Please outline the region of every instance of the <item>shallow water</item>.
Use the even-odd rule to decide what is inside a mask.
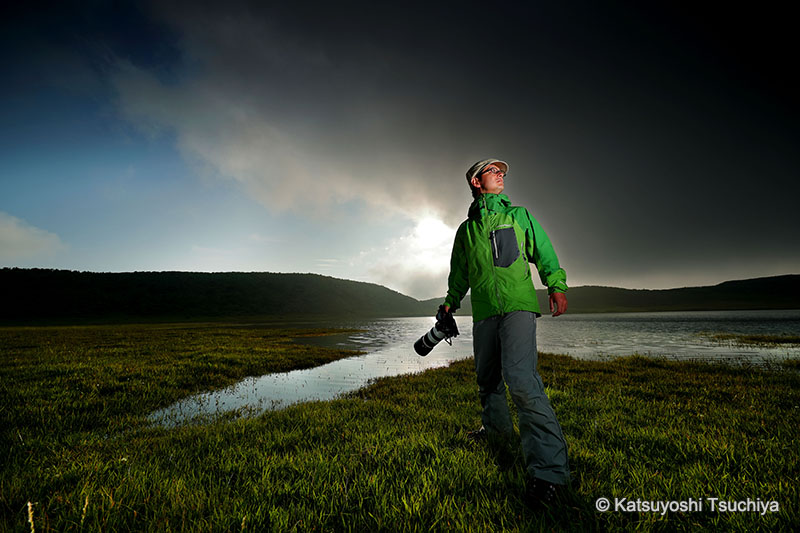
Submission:
[[[539,351],[567,354],[577,358],[597,359],[635,354],[666,357],[679,360],[694,359],[760,364],[790,358],[800,357],[800,346],[763,346],[745,345],[731,341],[714,341],[702,333],[765,334],[772,335],[800,335],[800,310],[759,310],[755,311],[703,311],[681,312],[617,313],[563,315],[557,318],[545,317],[539,321],[538,334]]]
[[[338,323],[338,327],[357,328],[366,331],[323,337],[307,337],[296,339],[297,342],[366,351],[367,354],[339,360],[314,368],[247,378],[233,386],[222,390],[195,395],[150,415],[151,420],[168,425],[184,422],[196,417],[208,418],[239,410],[252,414],[282,408],[295,403],[317,400],[330,400],[342,394],[359,389],[376,378],[408,374],[448,365],[455,360],[472,357],[472,342],[471,321],[470,317],[458,317],[457,321],[461,334],[452,340],[452,346],[442,341],[425,357],[420,357],[413,349],[413,343],[434,325],[435,319],[414,317]],[[331,324],[318,324],[316,326],[327,327]]]
[[[248,378],[229,388],[193,396],[151,414],[151,420],[170,426],[196,418],[205,419],[234,412],[255,414],[301,402],[331,399],[364,386],[376,378],[401,375],[449,365],[453,361],[472,357],[471,317],[456,317],[461,333],[450,346],[443,341],[426,357],[420,357],[413,351],[413,343],[434,325],[434,318],[416,317],[393,319],[357,320],[308,324],[318,327],[357,328],[365,331],[321,337],[299,338],[297,342],[364,351],[368,354],[340,360],[315,368]],[[598,359],[635,354],[682,359],[723,360],[728,362],[762,364],[788,358],[800,358],[800,346],[765,347],[741,345],[731,341],[720,342],[711,340],[700,333],[719,333],[800,335],[800,310],[776,311],[732,311],[563,315],[556,318],[545,316],[537,321],[538,348],[540,352],[567,354],[577,358]]]

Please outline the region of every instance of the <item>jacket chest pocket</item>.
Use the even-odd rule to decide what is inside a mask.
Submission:
[[[490,232],[490,242],[492,251],[494,266],[506,268],[512,265],[520,255],[519,247],[516,239],[516,235],[513,227],[502,227]]]

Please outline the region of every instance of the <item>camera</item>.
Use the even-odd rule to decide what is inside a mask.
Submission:
[[[452,344],[450,339],[459,335],[456,322],[451,312],[445,310],[444,305],[440,305],[436,318],[437,322],[431,329],[417,340],[414,344],[414,348],[417,354],[421,356],[426,356],[441,340],[446,340],[448,344]]]

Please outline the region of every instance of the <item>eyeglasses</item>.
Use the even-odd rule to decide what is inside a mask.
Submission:
[[[505,175],[505,172],[495,167],[491,167],[486,169],[481,173],[484,173],[501,174]]]

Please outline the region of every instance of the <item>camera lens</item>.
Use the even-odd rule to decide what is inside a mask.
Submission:
[[[431,330],[417,340],[414,345],[414,348],[417,354],[421,356],[426,356],[441,340],[445,338],[445,334],[434,327]]]

